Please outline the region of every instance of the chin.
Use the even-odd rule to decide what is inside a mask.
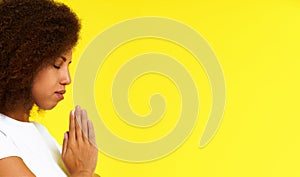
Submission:
[[[47,110],[51,110],[58,104],[56,103],[54,104],[49,104],[45,105],[41,104],[37,104],[37,105],[40,109]]]

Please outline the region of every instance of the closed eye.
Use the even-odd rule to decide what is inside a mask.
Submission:
[[[54,68],[56,69],[60,69],[60,66],[53,65]]]

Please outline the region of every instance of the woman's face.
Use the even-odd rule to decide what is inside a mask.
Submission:
[[[63,96],[66,91],[65,89],[66,85],[70,84],[71,80],[69,72],[69,64],[71,63],[72,57],[72,50],[69,51],[63,54],[58,58],[57,58],[53,64],[47,67],[46,67],[39,71],[34,79],[33,83],[32,92],[33,98],[38,107],[45,110],[49,110],[55,107],[58,102],[64,99],[64,96]]]

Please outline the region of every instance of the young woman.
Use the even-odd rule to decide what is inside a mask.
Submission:
[[[65,135],[62,150],[59,149],[59,145],[43,126],[35,122],[29,121],[30,111],[35,104],[41,109],[49,110],[54,108],[59,101],[63,100],[66,86],[70,84],[71,80],[68,67],[72,60],[72,48],[76,45],[80,29],[80,24],[77,17],[66,5],[49,0],[0,0],[0,177],[22,176],[31,177],[35,176],[42,177],[61,177],[65,176],[78,177],[88,177],[93,176],[97,161],[97,149],[95,143],[95,137],[92,123],[88,119],[86,111],[77,106],[70,114],[70,123],[69,130]]]

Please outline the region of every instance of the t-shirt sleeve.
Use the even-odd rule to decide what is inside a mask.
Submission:
[[[6,158],[7,157],[16,156],[20,157],[20,153],[17,148],[13,142],[4,132],[0,130],[0,159]]]

